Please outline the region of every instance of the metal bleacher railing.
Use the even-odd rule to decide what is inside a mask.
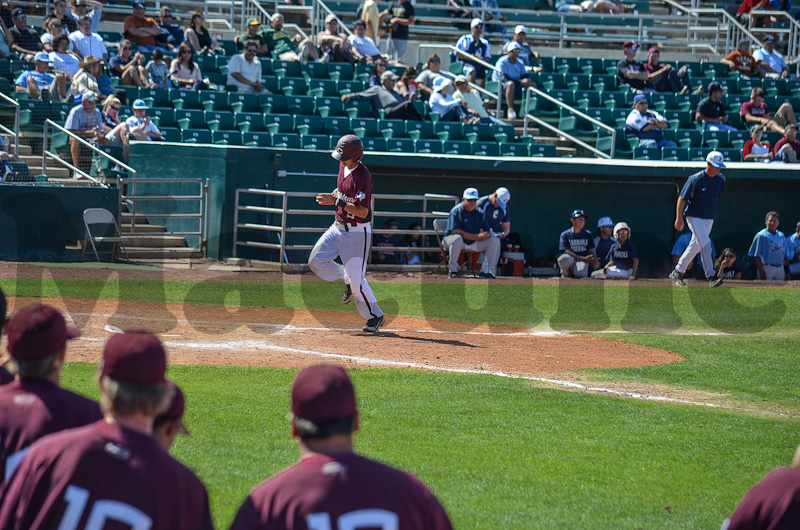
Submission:
[[[107,159],[109,163],[117,166],[132,174],[135,177],[137,173],[136,170],[102,150],[93,144],[78,136],[54,121],[48,119],[44,121],[42,141],[42,173],[46,174],[48,160],[51,160],[60,165],[69,169],[82,178],[88,179],[95,184],[104,187],[109,187],[107,182],[103,179],[94,177],[65,160],[57,153],[56,149],[66,145],[70,139],[76,140],[84,147],[88,148],[96,156]],[[49,128],[53,128],[54,135],[48,147],[49,133]]]
[[[0,132],[2,132],[13,138],[14,145],[14,149],[13,151],[15,155],[19,155],[20,117],[20,106],[19,102],[0,92],[0,100],[2,100],[2,106],[6,108],[6,104],[11,105],[14,110],[13,130],[0,123]]]

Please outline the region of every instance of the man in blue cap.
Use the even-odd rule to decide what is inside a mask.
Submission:
[[[647,96],[643,94],[639,94],[634,97],[633,104],[633,109],[629,114],[626,121],[625,129],[627,138],[639,138],[639,147],[656,147],[660,149],[664,147],[677,147],[676,142],[669,140],[665,140],[662,130],[667,129],[669,125],[666,119],[656,111],[648,109],[648,103]]]
[[[643,64],[635,60],[636,52],[638,48],[638,44],[632,40],[628,40],[623,43],[624,59],[619,62],[617,66],[617,77],[620,85],[628,84],[632,90],[642,91],[646,89],[652,90],[653,88],[650,84],[650,77]]]

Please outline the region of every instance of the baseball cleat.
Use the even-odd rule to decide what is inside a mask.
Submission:
[[[709,287],[715,287],[719,286],[723,283],[723,279],[722,278],[715,275],[708,279],[709,283]]]
[[[488,272],[480,272],[478,276],[478,278],[483,279],[496,279],[495,275],[492,274]]]
[[[456,278],[458,277],[458,273],[455,271],[450,271],[449,276],[449,278]]]
[[[365,332],[376,332],[385,322],[384,314],[379,316],[369,319],[366,323],[362,329]]]
[[[342,300],[343,305],[344,304],[349,304],[353,299],[353,295],[351,287],[349,284],[347,284],[344,293]]]
[[[678,270],[674,270],[670,273],[669,278],[671,279],[679,286],[686,286],[686,284],[683,278],[684,276],[682,272],[681,274]]]

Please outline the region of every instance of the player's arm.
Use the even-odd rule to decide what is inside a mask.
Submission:
[[[467,232],[463,230],[458,228],[454,228],[451,233],[459,235],[465,240],[474,241],[481,241],[488,238],[488,233],[483,231],[478,234]]]
[[[510,222],[503,222],[501,226],[502,226],[502,232],[497,236],[502,239],[503,239],[507,237],[510,233]]]
[[[633,262],[632,273],[630,277],[628,278],[631,280],[635,280],[638,269],[639,263],[639,259],[637,258],[633,258]]]
[[[676,214],[675,221],[674,225],[676,230],[681,231],[685,228],[684,227],[683,212],[686,206],[686,201],[683,197],[679,197],[677,201],[676,208]]]
[[[575,253],[571,250],[569,249],[565,249],[565,253],[573,258],[578,261],[581,261],[588,262],[593,259],[593,255],[585,256],[581,256]]]
[[[361,205],[350,203],[339,198],[337,190],[330,193],[322,193],[317,195],[316,202],[321,205],[334,205],[342,207],[346,212],[360,218],[365,218],[369,213],[369,209]]]
[[[763,266],[763,262],[761,258],[762,257],[755,255],[757,256],[753,256],[753,261],[756,267],[759,272],[760,278],[762,280],[767,280],[767,276]]]

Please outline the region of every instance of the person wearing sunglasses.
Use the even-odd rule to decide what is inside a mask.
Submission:
[[[418,89],[421,93],[429,96],[433,94],[433,85],[436,79],[437,78],[443,76],[440,72],[441,68],[441,58],[435,53],[429,57],[425,68],[415,79]]]
[[[10,29],[10,33],[13,40],[11,50],[19,55],[20,58],[27,61],[33,61],[35,55],[42,50],[42,44],[39,36],[37,32],[27,26],[27,16],[22,9],[18,8],[13,11],[13,19],[14,27]]]
[[[66,0],[56,0],[53,4],[53,11],[45,18],[44,23],[47,23],[50,19],[55,19],[62,23],[65,32],[77,31],[76,19],[75,21],[68,13]]]
[[[169,7],[165,6],[161,8],[159,18],[161,31],[161,35],[155,37],[158,44],[171,50],[175,50],[183,43],[185,38],[184,29],[176,22]]]
[[[144,67],[144,56],[140,53],[133,54],[132,42],[128,40],[124,40],[120,43],[119,50],[119,55],[112,57],[109,62],[109,70],[112,75],[120,78],[120,84],[129,86],[144,87],[148,86],[149,82],[149,76]]]
[[[741,267],[737,259],[737,256],[734,249],[730,248],[726,248],[723,252],[717,259],[714,265],[717,275],[726,281],[731,280],[737,280],[741,279],[742,271]]]
[[[479,18],[475,18],[471,21],[470,28],[470,33],[460,37],[456,43],[456,47],[463,52],[467,53],[480,59],[485,62],[491,62],[491,53],[489,41],[482,37],[483,31],[483,21]],[[485,87],[486,75],[486,68],[462,53],[456,53],[456,61],[464,63],[463,73],[467,78],[469,82],[474,84],[479,80],[481,87]]]
[[[43,26],[45,32],[40,38],[44,51],[51,52],[54,50],[53,43],[54,38],[63,34],[63,26],[62,22],[55,18],[51,18],[44,21]]]

